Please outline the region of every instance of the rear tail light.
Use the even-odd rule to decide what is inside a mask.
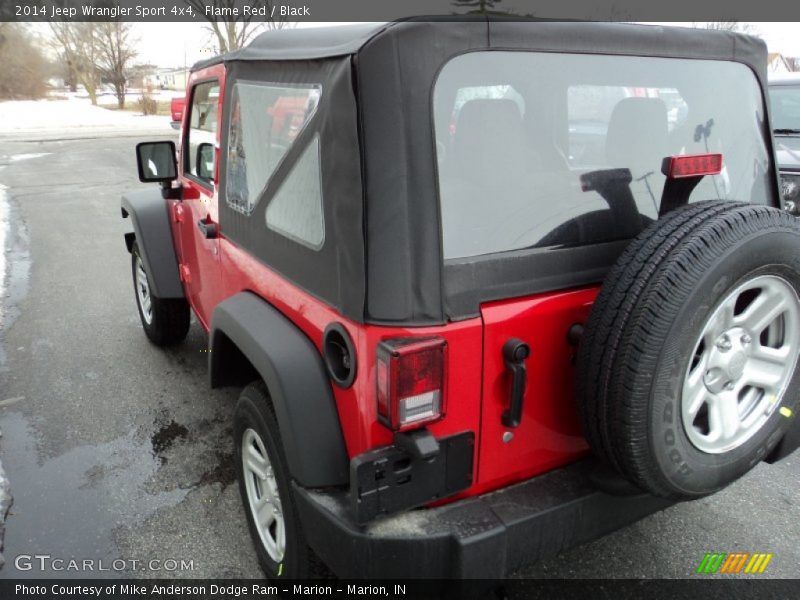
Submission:
[[[723,160],[722,154],[716,153],[709,154],[685,155],[666,157],[662,165],[662,173],[668,177],[675,179],[719,174],[722,170]]]
[[[447,349],[446,341],[440,338],[402,338],[382,341],[377,348],[377,409],[379,421],[394,431],[401,431],[417,427],[440,419],[444,414],[445,391],[444,386]]]

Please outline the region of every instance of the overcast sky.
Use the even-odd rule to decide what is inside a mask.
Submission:
[[[214,37],[209,28],[201,24],[189,23],[138,23],[134,25],[141,41],[139,57],[139,62],[147,62],[165,67],[191,65],[198,60],[212,56]],[[297,27],[332,26],[340,25],[343,23],[299,23]]]
[[[137,23],[133,25],[140,41],[137,62],[154,64],[163,67],[176,67],[192,64],[198,60],[212,56],[213,38],[207,27],[198,23]],[[760,22],[750,24],[754,32],[762,37],[767,44],[770,52],[780,52],[787,56],[800,57],[800,22]],[[298,27],[305,27],[322,25],[331,26],[342,25],[339,23],[301,23]],[[38,30],[46,35],[48,31],[47,25],[39,25]],[[688,23],[672,23],[672,25],[692,26]]]
[[[206,27],[200,24],[188,23],[139,23],[135,25],[141,41],[139,61],[150,62],[159,66],[180,66],[184,64],[184,56],[189,66],[201,58],[210,56],[212,36]],[[780,52],[787,56],[800,57],[800,22],[785,22],[771,23],[750,23],[756,33],[764,39],[768,46],[770,52]],[[301,27],[320,25],[336,26],[336,23],[315,24],[302,22]],[[674,23],[674,25],[689,26],[693,23]]]

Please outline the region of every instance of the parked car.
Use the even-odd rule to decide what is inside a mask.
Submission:
[[[187,88],[187,117],[177,153],[171,141],[138,145],[139,179],[163,186],[124,195],[121,212],[134,223],[125,240],[131,256],[136,300],[144,332],[156,346],[176,345],[187,335],[191,310],[208,333],[210,386],[242,386],[233,426],[240,491],[258,558],[267,577],[307,577],[317,557],[344,577],[498,578],[541,557],[620,528],[677,501],[701,498],[724,488],[761,462],[782,459],[800,444],[796,415],[800,385],[800,223],[782,209],[766,96],[766,47],[758,39],[734,33],[620,24],[472,18],[455,22],[417,20],[264,33],[243,50],[195,65]],[[575,158],[573,123],[592,118],[592,160]],[[291,107],[291,128],[274,124],[281,107]],[[586,111],[592,97],[611,103],[602,110]]]
[[[185,97],[175,97],[171,99],[170,109],[171,117],[171,126],[175,129],[180,129],[183,117],[186,101]]]
[[[773,75],[769,82],[769,89],[772,118],[773,133],[775,137],[777,161],[780,172],[782,192],[787,209],[796,215],[800,215],[800,73]]]

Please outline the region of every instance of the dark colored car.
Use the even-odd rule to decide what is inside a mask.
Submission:
[[[793,214],[800,215],[800,73],[793,73],[774,77],[770,79],[769,86],[773,131],[776,144],[776,155],[781,177],[781,186],[786,206]]]
[[[678,501],[700,498],[723,488],[763,461],[776,461],[796,449],[800,342],[800,225],[782,206],[765,90],[766,47],[757,39],[733,33],[602,23],[476,19],[419,21],[268,32],[241,51],[197,64],[190,79],[179,151],[168,141],[137,146],[140,180],[162,183],[162,188],[125,194],[121,211],[134,222],[127,239],[141,323],[155,345],[179,344],[187,333],[191,308],[208,336],[210,384],[243,387],[233,426],[240,489],[256,551],[268,577],[308,577],[316,556],[342,577],[501,577],[527,563],[613,530]]]

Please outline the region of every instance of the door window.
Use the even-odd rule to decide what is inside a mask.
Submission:
[[[197,84],[193,89],[186,146],[184,172],[193,178],[204,183],[209,183],[213,180],[214,172],[215,149],[218,121],[219,83],[214,81]]]

